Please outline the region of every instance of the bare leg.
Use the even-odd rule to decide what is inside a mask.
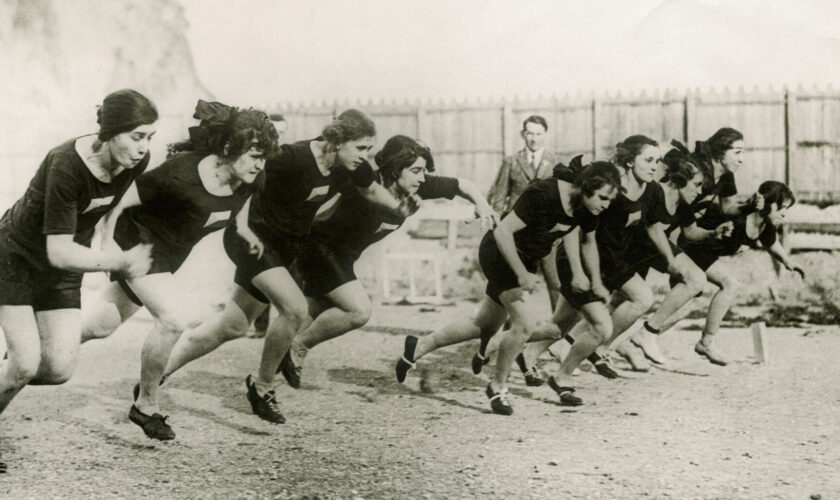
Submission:
[[[186,331],[174,346],[163,374],[168,377],[188,363],[211,352],[226,342],[246,335],[251,321],[267,308],[267,305],[257,300],[253,296],[237,285],[234,289],[231,299],[225,304],[224,309],[208,320],[197,327]]]
[[[84,302],[81,312],[81,342],[109,337],[121,325],[141,308],[126,295],[124,290],[115,282],[110,282],[95,299]]]
[[[294,342],[299,343],[307,349],[365,325],[370,318],[371,310],[371,303],[366,291],[359,281],[355,280],[342,285],[329,293],[325,296],[334,306],[321,311],[311,324],[299,334],[295,336]]]
[[[269,324],[262,353],[258,374],[255,383],[258,395],[262,396],[274,388],[274,376],[281,361],[289,349],[292,339],[309,321],[307,300],[286,268],[278,267],[263,271],[251,281],[258,289],[268,297],[274,307],[278,310],[279,316]]]
[[[40,341],[38,327],[33,310],[30,306],[13,306],[5,305],[0,307],[0,325],[4,333],[7,347],[8,359],[0,365],[0,415],[17,394],[33,379],[38,371],[41,358]]]
[[[507,315],[505,309],[486,295],[476,315],[469,319],[459,319],[426,336],[419,338],[415,352],[415,360],[430,352],[442,347],[478,338],[486,334],[493,335],[503,323]]]

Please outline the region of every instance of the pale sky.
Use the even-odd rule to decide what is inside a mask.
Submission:
[[[610,0],[519,0],[324,0],[317,2],[301,0],[182,0],[189,24],[188,34],[200,78],[218,99],[240,102],[245,94],[254,105],[266,104],[379,99],[478,99],[558,93],[746,85],[823,84],[840,81],[840,2],[825,0]]]

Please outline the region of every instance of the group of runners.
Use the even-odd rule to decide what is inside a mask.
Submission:
[[[644,278],[650,268],[671,275],[671,289],[641,327],[616,349],[638,371],[666,361],[656,337],[680,319],[682,307],[712,282],[719,287],[710,304],[706,324],[695,352],[723,366],[727,358],[713,339],[734,297],[735,282],[720,257],[735,253],[742,244],[766,249],[787,268],[797,271],[776,238],[776,229],[795,199],[785,184],[768,180],[746,201],[738,201],[733,172],[743,162],[744,138],[738,131],[725,127],[691,151],[675,141],[666,153],[650,138],[636,134],[619,143],[610,161],[558,163],[550,178],[531,182],[506,215],[494,212],[474,182],[436,175],[433,153],[421,141],[401,134],[388,139],[370,162],[377,131],[371,118],[351,108],[326,125],[318,138],[278,145],[278,134],[265,112],[199,100],[187,141],[173,145],[165,161],[147,172],[159,112],[143,94],[127,89],[109,94],[98,109],[99,133],[74,138],[49,151],[24,194],[0,219],[0,326],[5,334],[7,354],[0,364],[0,413],[27,384],[61,384],[72,376],[79,346],[83,341],[107,337],[144,306],[155,319],[142,347],[141,370],[128,417],[151,438],[165,440],[176,437],[159,405],[159,386],[180,368],[230,340],[245,336],[252,321],[271,305],[279,314],[268,326],[259,363],[244,381],[253,413],[269,422],[285,422],[275,393],[279,372],[292,388],[300,387],[304,358],[312,347],[365,325],[372,311],[369,297],[352,266],[366,248],[400,227],[424,200],[462,198],[472,203],[485,232],[477,254],[487,281],[486,296],[474,318],[458,320],[425,337],[407,336],[395,370],[400,383],[419,358],[438,348],[471,339],[481,339],[471,367],[477,374],[496,351],[495,372],[486,390],[493,412],[509,416],[513,411],[507,392],[508,375],[515,360],[531,386],[544,383],[535,361],[551,343],[563,339],[573,344],[548,383],[563,404],[580,405],[571,374],[587,358],[606,377],[617,376],[604,349],[651,309],[654,295]],[[223,229],[224,250],[236,266],[232,295],[218,314],[197,321],[182,302],[184,285],[172,277],[204,235]],[[534,314],[537,263],[560,244],[555,261],[562,291],[552,316]],[[81,290],[83,272],[108,271],[111,282],[81,309]]]

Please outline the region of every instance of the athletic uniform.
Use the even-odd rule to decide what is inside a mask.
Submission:
[[[570,215],[563,208],[557,177],[532,182],[516,202],[512,210],[527,226],[514,233],[514,240],[519,256],[528,272],[534,273],[541,259],[549,254],[555,242],[570,232],[577,226],[581,226],[581,230],[585,232],[593,230],[597,225],[597,218],[585,209],[576,210]],[[479,249],[479,262],[488,282],[485,293],[497,303],[501,304],[499,296],[502,292],[519,287],[518,278],[497,246],[492,229],[485,234]]]
[[[3,216],[0,222],[0,305],[31,305],[35,311],[71,308],[80,309],[80,290],[83,273],[57,269],[49,263],[46,250],[47,235],[72,234],[76,243],[89,248],[96,224],[120,199],[131,184],[149,165],[149,153],[133,168],[123,170],[107,184],[95,177],[76,150],[76,138],[66,142],[51,150],[41,164],[25,193]]]
[[[311,139],[283,146],[266,160],[265,181],[258,187],[251,200],[248,216],[248,225],[264,244],[265,248],[261,258],[250,254],[247,242],[236,233],[235,221],[226,228],[224,235],[225,250],[236,265],[234,281],[257,299],[266,303],[270,302],[251,282],[254,277],[266,270],[277,267],[290,268],[300,250],[303,238],[308,234],[314,217],[319,207],[334,196],[348,183],[358,187],[367,188],[374,182],[375,176],[373,169],[366,161],[352,172],[342,166],[335,166],[326,177],[320,171],[310,147]]]
[[[641,277],[645,277],[649,269],[653,268],[662,273],[668,274],[668,266],[666,258],[657,248],[649,236],[645,228],[658,223],[666,224],[664,231],[674,257],[683,251],[670,240],[670,235],[678,228],[691,226],[695,221],[694,214],[691,206],[678,199],[677,208],[673,214],[669,213],[666,205],[664,190],[661,184],[657,182],[652,182],[650,204],[644,214],[643,223],[632,227],[628,249],[628,261]]]
[[[349,282],[357,280],[352,266],[366,248],[399,228],[406,218],[368,201],[350,184],[341,189],[342,195],[326,217],[316,219],[312,226],[310,235],[304,240],[302,249],[294,265],[302,282],[305,295],[312,297],[322,296]],[[422,199],[453,199],[459,192],[458,180],[454,178],[426,175],[417,192],[417,196]]]
[[[633,246],[641,240],[638,236],[640,229],[649,240],[643,228],[647,222],[647,214],[657,202],[657,197],[662,194],[661,187],[657,182],[647,182],[641,196],[636,200],[631,200],[621,191],[606,209],[600,214],[596,237],[599,252],[600,268],[603,283],[608,290],[613,291],[619,289],[637,273],[636,267],[640,264],[640,256],[635,253]]]
[[[123,250],[128,249],[140,243],[151,243],[153,263],[149,273],[173,273],[179,269],[195,245],[205,236],[227,226],[262,180],[262,174],[251,184],[243,184],[230,195],[215,195],[208,192],[199,177],[198,165],[209,153],[186,152],[173,155],[158,167],[137,178],[136,183],[141,205],[130,207],[118,218],[113,238]],[[135,303],[142,305],[125,281],[117,278],[118,283]]]
[[[699,228],[711,230],[730,219],[721,210],[721,199],[730,197],[736,195],[738,191],[735,182],[734,174],[730,171],[726,171],[716,180],[713,179],[708,185],[704,185],[700,195],[691,205]]]
[[[763,248],[767,249],[775,243],[777,238],[777,229],[771,224],[766,224],[756,239],[751,239],[746,232],[746,215],[733,221],[734,227],[731,236],[721,239],[710,238],[700,241],[691,242],[687,240],[682,240],[681,244],[684,251],[704,272],[721,257],[736,254],[743,244],[755,249]]]

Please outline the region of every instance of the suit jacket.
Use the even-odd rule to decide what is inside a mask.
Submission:
[[[527,150],[524,148],[513,155],[504,158],[503,162],[498,172],[497,177],[488,194],[488,201],[495,211],[501,214],[505,214],[511,209],[518,198],[531,181],[550,177],[553,172],[553,168],[560,160],[559,155],[544,150],[539,166],[535,169],[528,164]]]

